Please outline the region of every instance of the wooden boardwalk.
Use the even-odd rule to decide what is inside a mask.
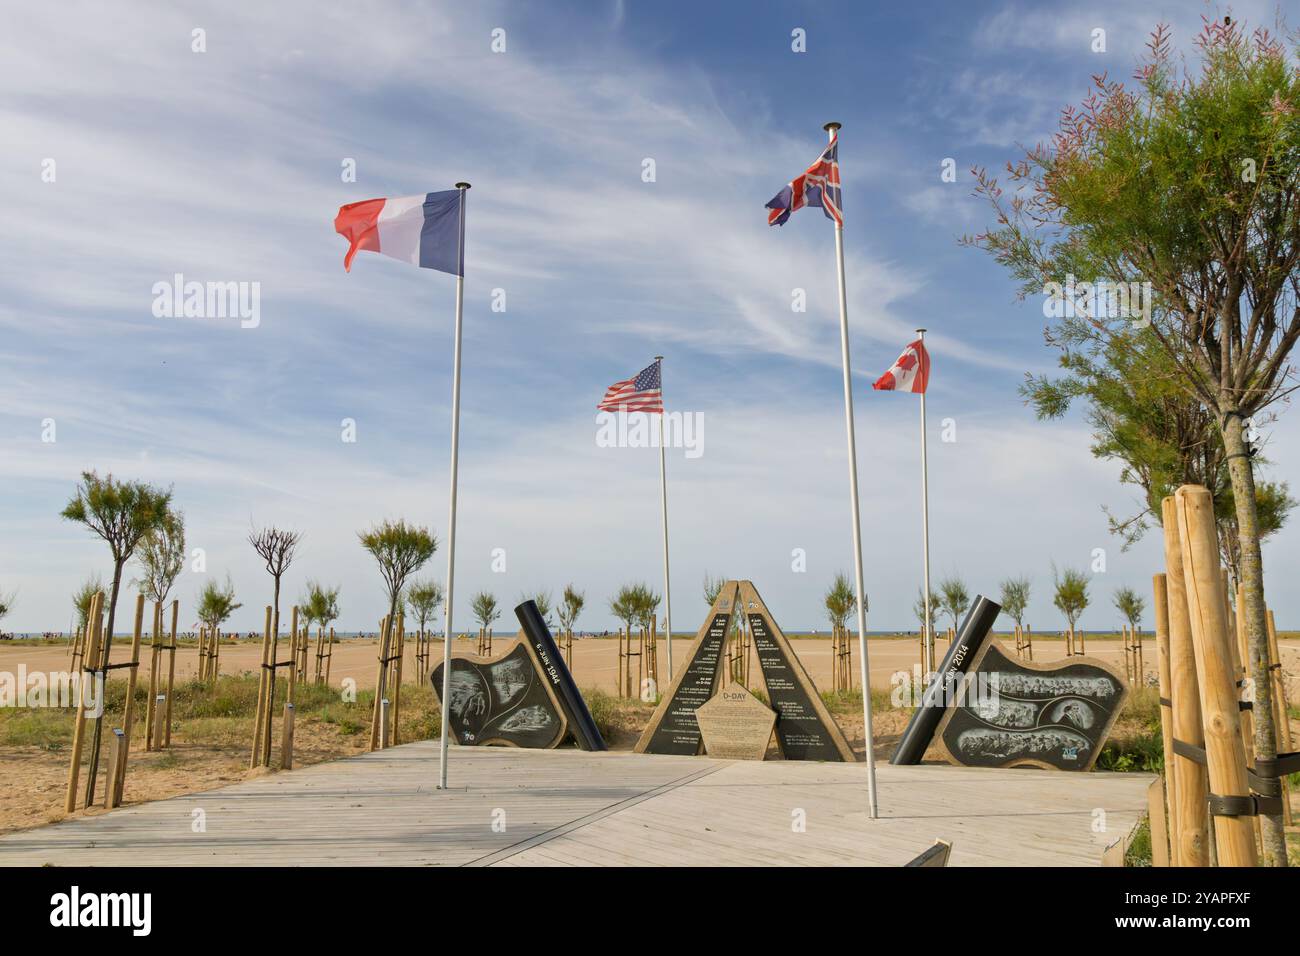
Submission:
[[[437,791],[437,742],[423,742],[248,781],[203,793],[142,804],[0,838],[0,865],[890,865],[901,865],[940,837],[954,843],[950,865],[1098,865],[1103,848],[1133,827],[1144,811],[1149,775],[970,769],[944,766],[878,767],[881,819],[867,819],[864,765],[718,761],[702,758],[488,748],[452,748],[449,792]]]

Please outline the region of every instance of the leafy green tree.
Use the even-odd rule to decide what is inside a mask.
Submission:
[[[585,605],[585,595],[574,587],[572,583],[565,587],[558,613],[560,624],[562,628],[566,633],[570,631],[581,613]]]
[[[103,585],[102,580],[98,574],[93,574],[86,579],[73,594],[72,601],[77,617],[77,624],[78,630],[84,630],[89,621],[90,607],[94,595],[103,591]]]
[[[471,604],[472,610],[481,627],[488,628],[499,618],[501,613],[498,608],[495,596],[487,592],[479,592],[472,597]]]
[[[427,528],[408,524],[403,520],[394,521],[386,520],[357,535],[363,548],[371,554],[379,567],[389,602],[388,618],[395,621],[405,584],[410,577],[432,558],[437,548],[437,541]],[[388,656],[389,649],[386,642],[382,656]]]
[[[842,572],[836,574],[829,589],[824,596],[824,606],[832,628],[844,628],[856,611],[857,604],[855,590],[848,576]]]
[[[1214,494],[1221,550],[1234,581],[1238,579],[1240,547],[1235,505],[1222,435],[1205,404],[1178,384],[1178,369],[1151,329],[1117,329],[1106,341],[1087,341],[1061,346],[1060,364],[1065,374],[1058,378],[1028,375],[1020,391],[1042,421],[1063,418],[1075,400],[1087,401],[1086,419],[1092,429],[1092,453],[1099,458],[1121,462],[1120,482],[1137,486],[1142,490],[1141,508],[1123,519],[1106,509],[1111,530],[1120,537],[1126,550],[1161,519],[1161,502],[1183,484],[1201,484]],[[1261,540],[1279,531],[1295,504],[1285,483],[1256,481],[1256,506]],[[1256,467],[1265,464],[1262,456],[1255,456]]]
[[[634,605],[636,609],[636,623],[647,630],[651,628],[657,614],[657,609],[661,601],[661,597],[646,585],[640,584],[635,587]]]
[[[1069,568],[1059,572],[1053,567],[1054,590],[1053,603],[1066,617],[1070,630],[1073,631],[1078,619],[1089,604],[1088,586],[1089,578],[1084,572]]]
[[[211,580],[207,581],[201,589],[197,599],[197,616],[200,622],[211,628],[220,627],[242,604],[236,602],[234,585],[228,574],[223,585]]]
[[[16,600],[16,592],[11,592],[7,594],[0,593],[0,621],[11,612]]]
[[[964,582],[958,576],[954,575],[943,579],[939,585],[939,597],[941,610],[949,616],[954,630],[970,605],[970,596]]]
[[[309,631],[313,622],[323,629],[327,628],[331,622],[339,618],[338,598],[341,590],[339,586],[332,587],[326,586],[315,580],[307,580],[305,593],[298,600],[299,612]]]
[[[1116,589],[1113,598],[1114,605],[1124,617],[1132,629],[1138,630],[1140,626],[1140,620],[1146,606],[1145,599],[1139,595],[1137,591],[1130,587],[1126,586]]]
[[[923,633],[926,629],[926,612],[925,593],[923,587],[918,587],[916,600],[913,607],[914,614],[921,627]],[[940,597],[931,591],[929,605],[929,615],[928,630],[933,634],[936,630],[936,620],[940,604]]]
[[[406,592],[406,602],[422,633],[426,629],[427,624],[435,615],[444,598],[444,592],[440,583],[433,580],[412,582]]]
[[[142,482],[118,481],[110,474],[101,479],[95,471],[83,472],[74,496],[61,513],[64,518],[84,525],[108,544],[113,558],[113,577],[110,591],[103,660],[107,662],[113,638],[116,606],[120,590],[123,569],[147,536],[164,525],[169,520],[172,494]]]
[[[1002,581],[1000,588],[1000,603],[1003,613],[1014,621],[1017,626],[1023,627],[1023,620],[1029,599],[1031,583],[1028,577],[1013,578]]]
[[[703,592],[705,600],[710,607],[715,603],[727,579],[725,576],[720,576],[714,579],[707,571],[703,580]]]
[[[115,626],[115,615],[124,566],[134,555],[142,540],[169,520],[172,493],[141,482],[116,481],[110,473],[101,479],[95,471],[83,472],[74,496],[61,512],[64,518],[84,525],[108,544],[113,558],[113,574],[104,642],[101,654],[100,680],[106,679]],[[103,720],[95,720],[95,728],[88,761],[87,804],[93,802],[101,747]]]
[[[183,568],[186,555],[186,548],[183,513],[170,510],[164,520],[141,540],[137,556],[141,569],[141,578],[134,582],[147,599],[159,605],[164,604]]]
[[[1009,166],[1011,195],[980,170],[978,190],[992,202],[997,225],[969,241],[987,250],[1021,280],[1023,294],[1067,288],[1071,277],[1121,283],[1150,301],[1137,311],[1082,301],[1083,309],[1061,307],[1047,339],[1060,347],[1102,354],[1113,336],[1147,328],[1167,357],[1171,383],[1207,408],[1221,437],[1234,503],[1250,673],[1255,686],[1255,752],[1265,762],[1276,756],[1256,482],[1247,432],[1295,387],[1291,354],[1300,335],[1300,78],[1291,52],[1272,34],[1227,19],[1208,21],[1196,41],[1199,64],[1193,68],[1174,51],[1167,27],[1157,26],[1133,88],[1101,74],[1081,108],[1066,108],[1054,139]],[[1287,848],[1279,812],[1260,815],[1264,858],[1273,865],[1285,865]]]
[[[622,623],[630,635],[634,622],[639,619],[639,599],[638,588],[644,587],[639,585],[624,585],[619,589],[614,598],[609,601],[610,612]]]

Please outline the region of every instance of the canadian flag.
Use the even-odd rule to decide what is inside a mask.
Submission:
[[[927,387],[930,371],[930,360],[922,339],[918,339],[907,346],[891,368],[884,373],[873,385],[874,390],[890,390],[915,393],[924,393]]]

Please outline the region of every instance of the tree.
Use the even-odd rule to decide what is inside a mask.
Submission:
[[[394,521],[387,520],[358,535],[363,548],[369,552],[378,564],[389,602],[388,618],[395,622],[399,604],[407,579],[433,556],[437,548],[437,540],[426,528],[408,524],[402,520]],[[382,656],[388,656],[387,634]]]
[[[1114,594],[1113,599],[1114,604],[1129,624],[1135,631],[1139,629],[1141,617],[1146,607],[1145,599],[1140,596],[1137,591],[1130,587],[1125,586],[1117,589]]]
[[[474,615],[482,628],[488,628],[499,618],[501,613],[498,608],[496,598],[488,592],[479,592],[472,597],[471,604]]]
[[[291,564],[301,537],[300,533],[269,526],[263,529],[254,529],[249,535],[248,540],[256,552],[263,560],[267,571],[274,579],[273,603],[274,634],[278,640],[280,615],[279,604],[282,578]]]
[[[1067,618],[1069,629],[1073,631],[1079,617],[1089,604],[1089,597],[1087,591],[1089,579],[1084,572],[1069,568],[1059,573],[1053,566],[1054,592],[1053,603]]]
[[[1117,518],[1106,508],[1111,531],[1120,536],[1126,551],[1152,525],[1161,523],[1161,502],[1183,484],[1200,484],[1210,489],[1214,497],[1221,549],[1234,581],[1238,579],[1239,536],[1224,443],[1214,419],[1202,402],[1177,384],[1177,368],[1150,329],[1116,330],[1106,341],[1062,345],[1059,361],[1066,374],[1057,379],[1028,375],[1020,391],[1041,420],[1062,419],[1076,398],[1087,401],[1086,419],[1093,431],[1092,453],[1098,458],[1121,461],[1120,482],[1139,486],[1143,492],[1140,509],[1126,518]],[[1289,497],[1287,484],[1259,481],[1255,488],[1261,540],[1279,530],[1296,502]],[[1264,465],[1263,457],[1256,455],[1255,465]]]
[[[83,524],[109,545],[113,560],[113,574],[99,679],[106,680],[115,624],[115,613],[125,564],[132,558],[143,539],[168,519],[172,494],[142,482],[116,481],[110,473],[101,479],[95,471],[83,472],[74,496],[60,513],[66,519]],[[87,805],[93,801],[102,733],[102,719],[96,719],[88,766]]]
[[[322,630],[339,617],[338,598],[341,588],[325,586],[314,580],[307,580],[305,593],[299,599],[299,612],[309,630],[312,624],[316,623]]]
[[[926,629],[926,606],[924,588],[918,586],[917,597],[913,607],[914,614],[920,625],[923,633]],[[929,616],[928,629],[932,634],[936,628],[936,619],[940,603],[939,596],[931,592],[929,604]]]
[[[184,566],[186,551],[183,513],[170,510],[165,519],[141,541],[137,558],[141,567],[142,577],[134,582],[147,599],[159,605],[165,604],[167,598]]]
[[[1000,603],[1003,613],[1013,620],[1018,627],[1023,627],[1023,619],[1028,603],[1030,592],[1030,580],[1026,577],[1005,579],[1000,586]]]
[[[16,592],[11,592],[7,594],[0,593],[0,621],[11,612],[16,599]]]
[[[842,572],[836,574],[830,587],[824,596],[824,606],[833,629],[843,629],[856,611],[857,604],[855,590],[848,576]]]
[[[638,584],[635,589],[634,605],[636,610],[636,621],[639,625],[647,630],[651,629],[655,620],[661,597],[645,584]]]
[[[211,580],[207,581],[201,589],[197,599],[197,616],[200,622],[210,628],[219,628],[242,604],[235,602],[235,591],[232,579],[227,575],[224,585],[220,585]]]
[[[727,579],[723,575],[715,579],[706,572],[703,581],[703,593],[706,601],[710,607],[715,603]]]
[[[412,582],[407,590],[406,597],[407,605],[418,624],[419,629],[422,634],[427,624],[435,615],[444,598],[443,588],[439,582],[433,580]]]
[[[561,626],[566,633],[570,632],[585,605],[585,595],[581,592],[576,590],[573,584],[569,584],[565,588],[560,606],[557,612]]]
[[[970,598],[966,585],[958,576],[954,575],[941,581],[939,585],[939,592],[940,608],[952,619],[952,625],[955,630],[961,618],[970,606]]]
[[[625,585],[618,590],[615,596],[609,603],[610,612],[622,623],[630,636],[633,624],[639,618],[638,597],[638,588],[644,588],[644,585]]]
[[[1291,353],[1300,335],[1300,80],[1283,45],[1264,29],[1248,34],[1240,22],[1209,20],[1196,40],[1201,68],[1193,72],[1174,53],[1166,26],[1156,28],[1133,90],[1102,75],[1081,108],[1066,108],[1051,146],[1039,146],[1008,168],[1015,191],[1009,202],[995,180],[978,170],[979,191],[994,204],[997,226],[968,241],[989,251],[1023,283],[1021,293],[1064,289],[1073,276],[1118,282],[1150,299],[1138,317],[1168,358],[1169,381],[1209,410],[1223,444],[1236,519],[1241,597],[1248,640],[1249,671],[1256,688],[1254,741],[1257,759],[1270,762],[1276,755],[1256,481],[1246,430],[1295,388]],[[1115,309],[1107,286],[1104,307],[1064,308],[1048,333],[1048,342],[1100,351],[1113,335],[1134,326],[1129,310]],[[1280,813],[1260,815],[1263,853],[1271,865],[1286,865],[1286,848]]]
[[[89,621],[90,607],[94,595],[103,591],[102,580],[98,574],[93,574],[86,579],[73,594],[72,602],[77,616],[78,630],[84,630]]]

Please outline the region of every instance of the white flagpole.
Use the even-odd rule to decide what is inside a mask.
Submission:
[[[851,372],[842,225],[837,222],[835,230],[839,301],[842,362],[853,536],[860,666],[862,687],[866,762],[868,774],[869,817],[874,820],[878,815],[869,675],[862,559],[862,551]],[[834,139],[841,124],[833,122],[824,125],[830,139]]]
[[[924,634],[923,668],[926,672],[923,678],[936,670],[937,666],[934,634],[931,625],[931,595],[928,526],[928,477],[926,415],[926,393],[922,390],[920,398],[922,497],[924,576],[924,609],[925,613]],[[917,331],[922,344],[926,330],[920,327]]]
[[[669,566],[668,515],[667,511],[664,416],[666,412],[660,411],[660,462],[661,498],[663,533],[663,556],[665,595],[665,617],[668,684],[671,684],[673,673],[671,611],[671,595]],[[663,387],[662,374],[662,356],[656,356],[655,361],[660,364],[661,400]]]
[[[445,790],[448,786],[448,734],[452,655],[451,651],[454,634],[453,610],[458,463],[462,323],[463,315],[465,204],[469,182],[457,182],[456,187],[460,192],[460,232],[458,258],[460,273],[457,277],[456,289],[453,372],[448,545],[444,638],[444,672],[441,698],[440,773],[439,788]]]

